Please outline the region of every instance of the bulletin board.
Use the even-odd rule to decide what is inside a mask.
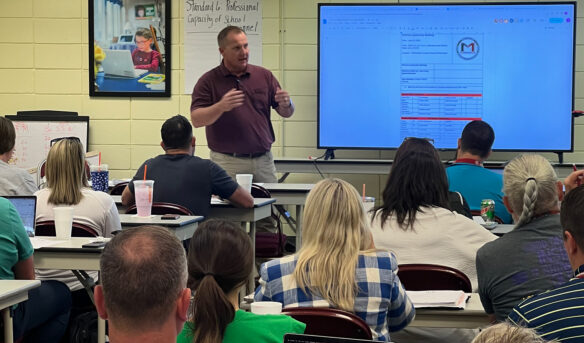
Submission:
[[[12,121],[16,131],[16,139],[15,152],[12,159],[18,167],[26,169],[36,168],[41,160],[46,159],[50,146],[50,140],[62,137],[78,137],[83,145],[86,152],[88,146],[89,120],[89,116],[73,116],[69,115],[61,116],[56,115],[46,116],[42,115],[32,116],[6,115],[5,117]]]

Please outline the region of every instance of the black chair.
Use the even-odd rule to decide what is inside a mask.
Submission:
[[[372,340],[372,333],[368,324],[355,314],[341,310],[332,308],[308,307],[299,307],[297,308],[286,308],[282,310],[282,313],[292,317],[297,320],[306,324],[305,334],[338,337]]]
[[[190,210],[183,206],[177,204],[164,202],[154,202],[152,205],[152,209],[151,213],[156,215],[173,214],[186,215],[190,216],[194,215]],[[137,209],[135,203],[126,210],[126,214],[137,214]]]
[[[468,277],[463,273],[457,269],[441,265],[425,264],[403,264],[398,266],[398,276],[405,289],[414,291],[431,290],[461,290],[468,293],[472,293],[472,286]]]
[[[41,221],[36,223],[35,230],[35,236],[56,236],[55,224],[53,220],[49,220],[45,221]],[[98,235],[96,231],[92,228],[86,225],[76,222],[72,222],[72,230],[71,237],[97,237]]]
[[[116,184],[110,191],[110,195],[121,195],[128,184],[130,182],[124,182],[126,181]]]

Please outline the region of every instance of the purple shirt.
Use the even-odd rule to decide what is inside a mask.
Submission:
[[[222,64],[204,74],[198,81],[194,88],[192,96],[191,110],[208,107],[218,102],[226,92],[234,88],[243,91],[245,95],[245,102],[240,106],[222,114],[216,122],[206,126],[206,135],[209,148],[213,151],[223,153],[259,153],[269,151],[275,138],[270,116],[270,107],[277,108],[278,104],[275,100],[275,94],[280,85],[272,73],[265,68],[248,64],[246,72],[238,78],[234,75]]]

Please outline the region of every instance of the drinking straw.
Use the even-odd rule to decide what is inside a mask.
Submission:
[[[147,165],[145,165],[144,168],[144,174],[143,179],[145,182],[146,179]]]
[[[362,189],[362,199],[363,203],[365,201],[366,193],[366,185],[364,182]]]

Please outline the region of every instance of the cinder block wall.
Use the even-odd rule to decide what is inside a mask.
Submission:
[[[172,0],[172,97],[163,99],[151,98],[90,98],[88,94],[88,0],[1,0],[0,5],[0,81],[0,115],[13,114],[20,110],[44,109],[67,110],[90,116],[90,150],[101,151],[105,162],[109,164],[112,178],[130,178],[145,159],[161,153],[159,129],[163,121],[170,116],[179,113],[189,117],[190,95],[181,93],[184,87],[183,32],[183,14],[184,0]],[[279,79],[283,87],[290,92],[296,105],[296,113],[292,118],[283,120],[274,113],[273,122],[277,138],[273,149],[275,156],[306,158],[310,156],[320,156],[323,152],[316,149],[317,0],[263,0],[263,62]],[[578,0],[576,82],[576,109],[584,109],[584,2]],[[366,182],[369,195],[378,197],[386,179],[385,175],[336,175],[351,182],[359,189]],[[569,162],[584,162],[584,119],[576,119],[575,152],[564,157]],[[392,158],[392,151],[338,151],[336,157],[359,158]],[[196,129],[197,145],[196,152],[199,156],[208,157],[204,129]],[[288,177],[289,182],[313,182],[321,178],[317,175],[299,174]],[[510,159],[514,154],[494,154],[494,160]],[[350,0],[350,2],[378,2],[373,0]],[[402,2],[429,2],[433,1],[415,0]],[[453,153],[445,153],[444,158],[451,158]],[[556,160],[555,155],[549,154],[551,160]]]

